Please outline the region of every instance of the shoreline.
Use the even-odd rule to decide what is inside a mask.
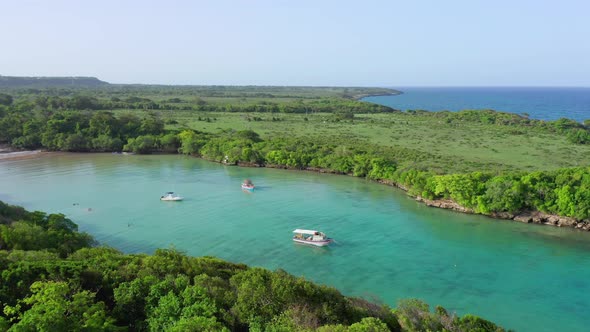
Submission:
[[[429,200],[417,195],[415,200],[426,205],[426,206],[451,210],[467,214],[477,214],[495,219],[510,220],[525,223],[542,225],[546,225],[571,228],[582,231],[590,231],[590,220],[579,220],[575,218],[550,214],[539,211],[522,211],[514,213],[504,212],[499,212],[488,214],[475,213],[473,210],[462,206],[450,199]]]
[[[0,153],[0,161],[15,160],[29,159],[41,157],[49,154],[53,154],[56,152],[50,152],[42,150],[24,151],[16,151],[2,150]]]
[[[492,214],[475,213],[472,209],[462,206],[450,199],[444,199],[432,200],[421,197],[408,194],[409,188],[389,180],[375,180],[365,179],[369,181],[401,189],[409,196],[418,202],[430,207],[445,209],[467,214],[476,214],[488,217],[494,219],[501,219],[514,221],[531,224],[546,225],[571,228],[581,231],[590,231],[590,219],[580,220],[575,218],[550,214],[539,211],[524,210],[514,213],[504,212],[490,213]],[[300,171],[349,176],[354,176],[351,174],[346,174],[321,168],[295,168],[282,165],[275,165],[271,164],[261,165],[253,163],[249,163],[239,162],[235,164],[230,164],[207,159],[199,156],[189,155],[192,157],[219,164],[229,166],[256,168],[270,168],[294,171]],[[76,154],[81,154],[81,152],[71,152],[53,151],[35,150],[33,151],[16,151],[4,152],[0,151],[0,162],[7,160],[22,160],[69,153]],[[112,154],[112,152],[94,152],[101,154]],[[161,153],[163,154],[182,155],[177,153]]]

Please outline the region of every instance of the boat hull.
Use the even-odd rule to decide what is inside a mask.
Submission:
[[[184,199],[182,198],[179,197],[175,198],[161,198],[161,201],[181,201]]]
[[[313,241],[301,239],[293,238],[293,241],[297,243],[305,244],[322,247],[325,246],[329,245],[332,241],[332,239],[328,239],[319,241]]]

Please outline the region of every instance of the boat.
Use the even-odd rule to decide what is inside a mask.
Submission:
[[[167,192],[165,195],[161,196],[160,200],[163,201],[180,201],[184,198],[177,195],[173,192]]]
[[[292,232],[294,233],[293,240],[295,242],[304,244],[308,244],[316,246],[326,246],[332,242],[333,242],[333,238],[328,238],[324,233],[314,230],[296,229]]]
[[[255,187],[250,179],[245,179],[241,186],[241,188],[244,190],[253,191]]]

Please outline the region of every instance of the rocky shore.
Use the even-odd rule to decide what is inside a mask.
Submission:
[[[500,212],[485,215],[495,218],[512,220],[525,223],[549,225],[560,227],[570,227],[585,231],[590,231],[590,220],[580,220],[573,218],[549,214],[537,211],[523,211],[515,214],[506,212]],[[425,204],[428,206],[446,209],[450,209],[458,212],[474,214],[475,212],[471,209],[462,206],[451,200],[431,200],[418,196],[416,200]]]

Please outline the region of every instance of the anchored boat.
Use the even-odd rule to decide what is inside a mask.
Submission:
[[[326,246],[332,242],[333,242],[333,238],[328,238],[324,233],[314,230],[297,229],[292,232],[294,233],[293,240],[298,243],[314,245],[315,246]]]
[[[245,179],[241,186],[241,188],[244,190],[252,191],[254,190],[254,186],[251,180],[249,179]]]
[[[183,200],[183,197],[177,195],[173,192],[167,192],[165,195],[161,196],[160,200],[163,201],[179,201]]]

